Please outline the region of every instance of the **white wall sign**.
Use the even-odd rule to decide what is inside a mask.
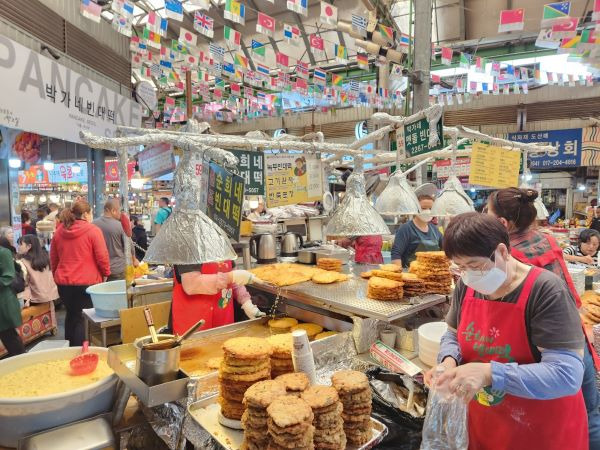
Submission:
[[[157,94],[154,87],[150,82],[146,81],[141,81],[136,84],[136,92],[138,99],[142,101],[145,106],[152,111],[156,110],[158,102],[157,99]]]
[[[145,150],[138,154],[138,162],[140,171],[143,177],[148,178],[155,178],[171,172],[175,169],[175,163],[172,146],[166,143],[161,143],[154,146],[146,148]]]
[[[32,132],[80,144],[79,131],[88,131],[97,135],[111,137],[115,135],[117,125],[141,127],[141,106],[132,100],[106,88],[57,62],[19,44],[4,36],[0,36],[0,125]]]

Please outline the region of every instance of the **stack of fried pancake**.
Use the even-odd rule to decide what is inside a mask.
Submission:
[[[268,320],[268,325],[272,334],[281,334],[290,333],[292,327],[298,324],[298,322],[296,319],[289,317],[280,317],[282,318],[272,319]]]
[[[404,293],[405,297],[412,297],[424,295],[428,293],[426,284],[423,279],[419,278],[416,274],[410,273],[402,273],[404,285]]]
[[[271,375],[273,379],[281,375],[294,372],[294,368],[292,358],[292,354],[293,342],[291,333],[286,333],[284,334],[276,334],[271,336],[267,339],[271,345],[272,349],[271,358]]]
[[[350,370],[344,370],[336,372],[332,376],[332,385],[336,390],[343,405],[343,410],[342,414],[344,430],[348,443],[357,446],[363,445],[370,440],[372,431],[372,425],[370,417],[372,409],[372,396],[370,386],[367,378],[365,374],[361,372]]]
[[[278,376],[276,380],[284,385],[286,389],[287,395],[292,395],[298,397],[308,388],[310,383],[307,375],[303,372],[297,372],[295,373],[290,373]]]
[[[253,384],[245,393],[243,399],[243,404],[246,408],[242,416],[242,426],[244,430],[244,440],[241,447],[246,450],[262,450],[268,447],[270,438],[269,437],[267,423],[268,417],[267,408],[276,398],[286,395],[286,390],[284,384],[278,381],[272,380],[266,380]]]
[[[315,323],[301,323],[292,327],[292,331],[299,330],[305,330],[310,341],[314,340],[316,336],[323,331],[323,327]]]
[[[452,276],[449,270],[450,262],[443,251],[433,251],[431,252],[415,252],[416,260],[411,263],[409,271],[413,273],[423,280],[423,284],[428,293],[445,294],[450,294],[452,282]]]
[[[377,276],[371,276],[368,281],[367,292],[367,297],[377,300],[384,300],[388,301],[393,300],[401,300],[403,297],[403,282]]]
[[[314,416],[313,425],[315,428],[314,439],[314,448],[326,450],[344,450],[346,446],[346,437],[344,431],[344,422],[341,416],[343,408],[336,390],[334,387],[317,385],[307,389],[301,394],[301,398],[308,403],[312,409]]]
[[[341,271],[342,261],[338,259],[334,258],[319,258],[317,261],[317,267],[328,271],[335,271],[339,272]]]
[[[242,400],[247,389],[258,381],[269,379],[271,374],[270,356],[272,351],[271,346],[266,339],[251,337],[237,337],[225,341],[223,345],[224,357],[219,369],[219,389],[220,395],[218,400],[221,406],[221,414],[229,419],[240,420],[244,411]]]
[[[314,416],[311,407],[303,400],[295,396],[288,395],[279,397],[272,402],[267,409],[268,417],[268,432],[270,440],[267,449],[274,450],[284,450],[288,449],[309,450],[314,449],[313,441],[314,431],[312,423]]]

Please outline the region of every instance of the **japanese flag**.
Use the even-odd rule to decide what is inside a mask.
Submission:
[[[321,4],[321,13],[320,18],[321,22],[331,25],[337,25],[338,19],[338,8],[326,2],[322,1]]]
[[[179,42],[188,46],[193,46],[194,48],[197,44],[197,35],[188,30],[183,27],[180,27],[180,31]]]

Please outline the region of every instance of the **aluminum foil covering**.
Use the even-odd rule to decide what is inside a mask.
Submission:
[[[450,176],[446,183],[445,183],[441,193],[435,201],[431,211],[433,216],[440,217],[451,217],[462,213],[474,211],[473,203],[469,196],[464,191],[460,182],[456,176]]]
[[[373,207],[369,201],[366,195],[364,174],[360,171],[351,174],[348,178],[346,184],[346,192],[342,201],[334,212],[327,225],[326,232],[326,236],[353,236],[376,235],[385,235],[390,233],[388,228],[383,219]]]
[[[175,450],[177,447],[178,440],[183,422],[186,414],[186,408],[182,405],[178,403],[167,403],[151,408],[149,408],[140,403],[143,413],[154,431],[165,443],[171,450]]]
[[[406,177],[400,171],[396,171],[390,178],[388,184],[375,203],[375,209],[383,216],[389,216],[394,217],[400,215],[417,214],[420,210],[418,200]]]

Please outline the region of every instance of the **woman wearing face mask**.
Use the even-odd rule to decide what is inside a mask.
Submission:
[[[434,202],[433,196],[427,195],[420,195],[418,198],[421,210],[421,213],[417,215],[410,221],[400,226],[396,232],[391,254],[392,263],[408,268],[410,264],[415,258],[416,251],[440,251],[442,243],[442,235],[437,226],[431,223],[433,217],[430,212]]]
[[[535,229],[534,224],[538,213],[533,203],[538,195],[537,191],[529,189],[505,188],[492,193],[488,201],[487,208],[488,214],[498,218],[508,231],[510,239],[511,255],[523,263],[543,268],[556,274],[566,283],[572,295],[567,301],[575,300],[577,308],[582,305],[564,261],[570,258],[565,255],[552,236],[541,232]],[[585,369],[582,386],[582,391],[587,410],[590,448],[600,448],[600,395],[596,387],[596,367],[600,367],[600,362],[595,351],[587,339],[584,351],[584,363]],[[589,236],[585,233],[599,233],[594,230],[585,230],[581,233],[585,239]]]
[[[582,359],[584,342],[579,316],[573,300],[564,301],[572,295],[563,281],[550,271],[524,264],[511,256],[508,232],[499,220],[488,215],[476,213],[464,213],[453,218],[445,232],[443,247],[446,254],[453,262],[453,269],[461,278],[454,292],[451,308],[446,318],[450,330],[443,336],[438,361],[446,369],[436,380],[437,386],[447,389],[468,402],[469,449],[588,450],[588,433],[585,407],[580,388],[584,370]],[[432,383],[432,370],[426,374],[426,383]]]

